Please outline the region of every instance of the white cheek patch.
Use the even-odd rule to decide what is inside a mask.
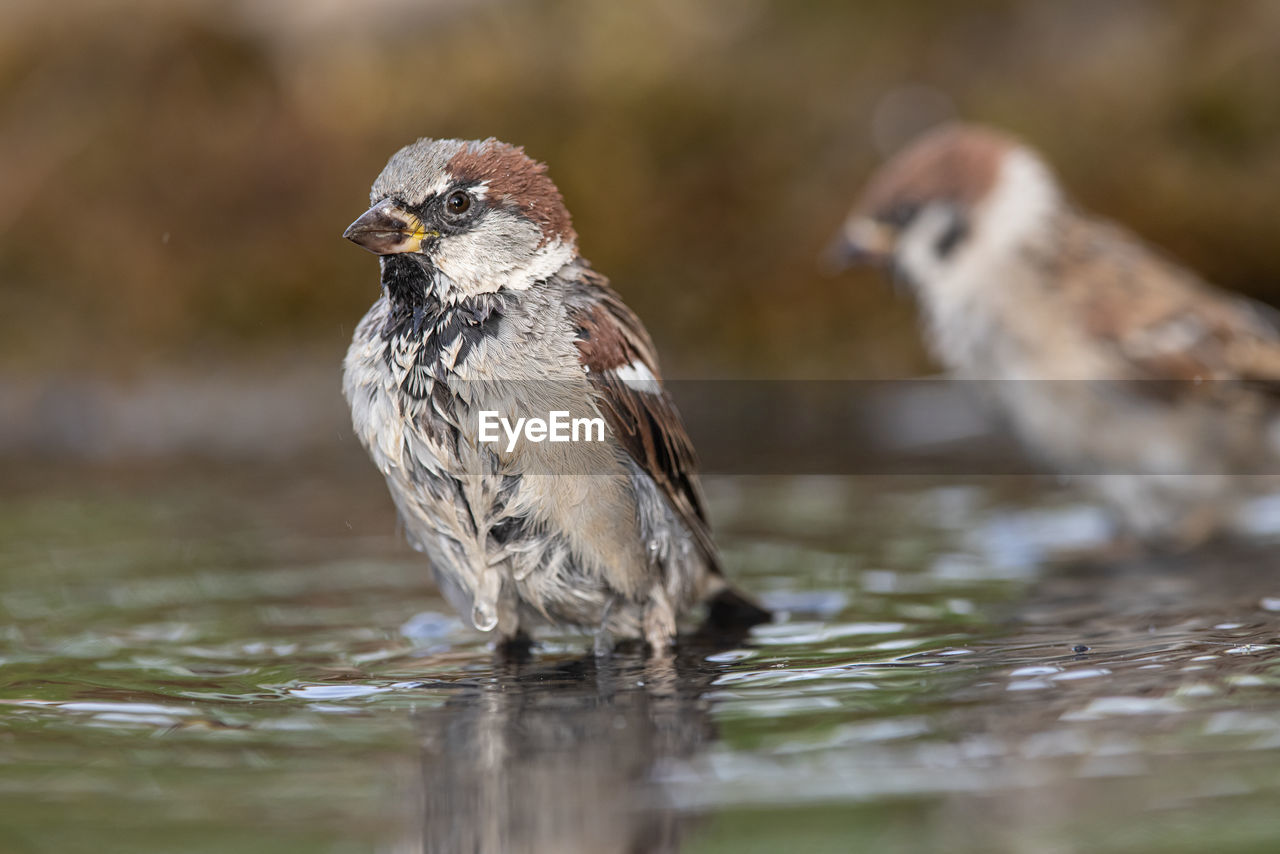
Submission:
[[[574,246],[557,240],[546,242],[538,226],[506,211],[488,211],[472,228],[463,233],[442,238],[433,256],[434,263],[455,288],[464,294],[491,293],[501,289],[524,290],[554,274],[574,258]]]
[[[640,361],[634,361],[628,364],[612,369],[616,376],[625,384],[634,390],[649,394],[658,394],[662,391],[660,384],[647,365]]]
[[[952,224],[948,212],[940,206],[925,208],[899,240],[898,260],[908,277],[920,286],[926,298],[985,284],[990,271],[1006,261],[1011,250],[1041,230],[1044,223],[1061,204],[1057,185],[1048,169],[1036,156],[1025,150],[1016,149],[1005,155],[996,185],[987,198],[971,215],[969,237],[949,255],[940,258],[937,248]]]
[[[913,282],[928,284],[936,281],[945,275],[952,259],[948,257],[940,257],[936,248],[952,226],[953,214],[940,204],[932,204],[922,209],[913,220],[900,239],[897,255],[897,262]]]
[[[526,288],[549,277],[573,260],[575,253],[573,246],[563,244],[560,240],[544,244],[535,251],[529,263],[520,270],[518,275],[512,276],[508,287],[519,289]]]

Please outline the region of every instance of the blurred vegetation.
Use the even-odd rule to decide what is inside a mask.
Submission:
[[[364,209],[368,185],[392,150],[420,136],[502,137],[549,163],[574,215],[584,252],[646,319],[673,375],[893,376],[925,370],[911,308],[872,276],[823,279],[814,261],[871,168],[931,111],[991,122],[1020,133],[1046,153],[1080,201],[1130,226],[1225,286],[1280,302],[1280,248],[1274,221],[1280,172],[1280,5],[1269,0],[972,0],[965,2],[723,0],[622,3],[522,0],[231,3],[200,0],[77,0],[56,4],[9,0],[0,50],[0,370],[127,374],[159,364],[196,370],[215,362],[255,363],[285,349],[312,348],[336,358],[378,287],[373,259],[340,239],[342,228]]]

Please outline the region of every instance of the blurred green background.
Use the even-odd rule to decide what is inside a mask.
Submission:
[[[869,172],[893,148],[929,122],[952,116],[993,123],[1021,134],[1046,154],[1078,201],[1126,224],[1224,286],[1280,301],[1280,249],[1275,222],[1280,164],[1280,3],[1264,0],[994,0],[885,2],[445,0],[206,2],[202,0],[8,0],[0,42],[0,359],[11,419],[48,402],[49,382],[131,384],[156,376],[234,375],[227,387],[275,379],[270,399],[310,380],[315,396],[336,395],[338,365],[353,325],[377,294],[376,263],[339,234],[365,207],[368,186],[392,151],[419,136],[501,137],[548,163],[574,215],[583,251],[638,311],[656,337],[668,375],[679,377],[898,377],[932,370],[916,335],[913,308],[871,275],[823,278],[815,260]]]

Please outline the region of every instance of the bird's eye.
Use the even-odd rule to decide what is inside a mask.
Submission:
[[[470,195],[464,191],[460,190],[456,190],[448,195],[445,201],[445,207],[447,212],[452,215],[460,215],[466,213],[470,208],[472,204],[472,199]]]
[[[904,229],[908,226],[919,212],[921,207],[918,203],[910,202],[898,202],[880,215],[879,219],[886,224],[899,230]]]

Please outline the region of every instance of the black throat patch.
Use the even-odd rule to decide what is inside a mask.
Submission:
[[[476,345],[486,338],[496,336],[501,329],[510,295],[499,293],[478,294],[464,299],[455,304],[445,304],[438,297],[429,273],[416,261],[396,263],[397,258],[388,258],[383,270],[383,280],[392,307],[380,335],[388,343],[383,355],[387,362],[399,361],[411,353],[411,364],[401,386],[402,391],[412,397],[421,399],[431,393],[436,383],[465,361]],[[398,290],[392,290],[392,280]]]
[[[439,301],[433,276],[434,270],[426,257],[407,254],[394,254],[381,257],[381,283],[393,307],[393,311],[412,313],[415,308]]]

